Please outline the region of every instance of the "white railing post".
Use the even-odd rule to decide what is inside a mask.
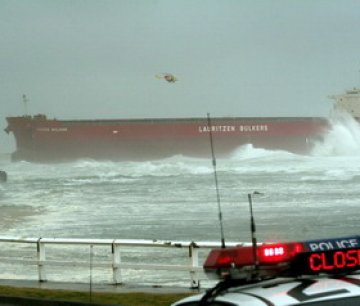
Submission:
[[[89,261],[80,256],[68,259],[71,255],[68,251],[52,256],[49,261],[46,257],[46,248],[48,248],[47,252],[52,251],[52,246],[90,246],[90,274],[93,267],[105,269],[106,268],[109,273],[112,268],[112,279],[109,281],[115,284],[124,284],[122,273],[124,269],[149,270],[154,271],[154,278],[158,277],[155,271],[160,270],[169,271],[170,275],[176,277],[176,273],[182,272],[186,272],[190,279],[190,288],[200,288],[200,281],[203,277],[203,270],[199,263],[200,249],[209,249],[221,247],[219,242],[203,242],[148,240],[122,239],[90,239],[44,238],[32,238],[0,237],[0,246],[4,243],[15,243],[36,245],[37,251],[36,259],[34,258],[33,247],[31,251],[31,257],[29,260],[26,255],[19,258],[14,258],[4,254],[0,254],[0,262],[3,266],[5,264],[28,265],[37,266],[38,278],[38,282],[48,282],[47,273],[51,273],[51,269],[47,271],[46,266],[51,264],[52,267],[75,267],[84,268],[89,267]],[[168,263],[164,261],[156,264],[149,261],[148,263],[144,258],[144,262],[124,262],[121,256],[122,247],[126,248],[184,248],[188,248],[189,256],[184,264],[184,250],[180,252],[179,257],[181,264]],[[92,262],[92,245],[97,246],[106,246],[106,256],[101,257],[101,261]],[[227,242],[227,246],[233,246],[246,245],[246,243],[232,242]],[[68,273],[63,275],[66,280]],[[111,246],[111,254],[109,254],[110,248]],[[51,274],[48,279],[51,280]],[[91,273],[90,279],[93,277]]]
[[[191,267],[194,269],[190,271],[190,275],[191,281],[190,288],[195,289],[200,288],[200,282],[198,277],[198,273],[196,272],[195,268],[197,268],[199,264],[199,259],[198,254],[199,256],[198,248],[194,242],[192,242],[189,246],[189,255],[191,263]]]
[[[45,263],[46,259],[45,246],[46,245],[41,242],[41,238],[40,237],[37,241],[37,256],[38,274],[38,280],[41,282],[45,282],[47,281],[46,276]]]
[[[120,267],[121,261],[120,250],[120,246],[113,242],[112,245],[112,262],[113,276],[113,280],[114,284],[121,284],[122,282],[121,268]]]

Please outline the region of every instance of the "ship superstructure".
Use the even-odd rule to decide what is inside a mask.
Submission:
[[[330,96],[329,98],[335,100],[334,106],[333,110],[336,112],[340,111],[341,112],[346,112],[353,116],[355,118],[360,118],[360,88],[355,88],[346,91],[345,94],[335,95]]]

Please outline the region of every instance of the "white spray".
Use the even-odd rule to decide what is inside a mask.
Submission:
[[[332,115],[329,119],[331,126],[330,130],[326,134],[323,140],[317,143],[316,144],[311,155],[320,156],[360,156],[360,123],[347,113],[341,112],[337,112]]]

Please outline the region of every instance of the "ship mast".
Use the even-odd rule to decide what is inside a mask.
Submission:
[[[27,102],[29,101],[24,93],[22,96],[24,107],[24,115],[27,116],[28,116],[28,109]]]

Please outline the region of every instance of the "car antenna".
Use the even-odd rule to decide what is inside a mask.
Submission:
[[[217,197],[218,215],[220,227],[221,241],[221,247],[225,249],[225,241],[223,225],[221,205],[220,196],[218,184],[217,173],[216,164],[216,160],[213,143],[212,130],[212,126],[211,122],[210,115],[211,114],[207,113],[207,120],[209,131],[210,144],[211,148],[212,160],[213,169],[215,182],[216,192]]]
[[[250,223],[251,235],[253,254],[253,258],[255,270],[259,269],[258,268],[257,248],[257,244],[256,231],[255,221],[253,213],[252,200],[252,195],[259,195],[263,194],[257,191],[252,192],[254,193],[248,193],[248,198],[250,213]]]

